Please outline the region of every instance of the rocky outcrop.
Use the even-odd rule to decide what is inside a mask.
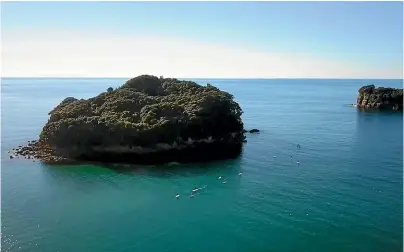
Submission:
[[[50,117],[42,131],[39,140],[23,148],[24,153],[37,157],[46,163],[59,163],[73,160],[154,164],[169,162],[188,162],[236,157],[240,154],[245,137],[241,118],[242,110],[231,94],[220,90],[212,85],[202,86],[190,81],[182,81],[175,79],[158,77],[147,75],[143,75],[129,80],[116,90],[111,88],[95,97],[81,100],[71,97],[65,99],[49,113]]]
[[[257,133],[261,131],[257,129],[245,130],[244,128],[243,133],[248,133],[246,132],[251,133]]]
[[[373,109],[388,110],[403,111],[403,89],[387,88],[381,87],[377,87],[377,88],[373,85],[367,85],[369,86],[364,86],[359,89],[359,95],[358,95],[356,107],[363,109]]]

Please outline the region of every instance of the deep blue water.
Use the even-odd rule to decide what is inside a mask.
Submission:
[[[403,167],[403,115],[399,113],[364,113],[346,105],[356,102],[357,91],[360,86],[370,84],[393,87],[402,87],[402,80],[330,80],[308,79],[230,80],[195,80],[201,84],[210,83],[233,94],[244,111],[243,119],[247,128],[259,128],[260,134],[250,135],[240,159],[204,164],[151,167],[122,172],[94,166],[47,166],[27,160],[9,159],[7,151],[37,137],[48,118],[47,113],[66,97],[88,98],[106,90],[109,86],[116,87],[124,83],[125,79],[2,79],[1,110],[1,191],[2,251],[232,251],[402,251]],[[192,187],[207,185],[207,189],[194,198],[187,197]],[[221,184],[217,176],[225,177],[228,184]],[[178,192],[182,195],[177,201],[174,196]],[[300,144],[302,148],[297,150],[295,144]]]

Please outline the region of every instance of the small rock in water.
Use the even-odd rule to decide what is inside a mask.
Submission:
[[[276,158],[276,156],[273,156],[273,158]]]
[[[10,159],[13,159],[15,157],[11,156],[10,155]]]

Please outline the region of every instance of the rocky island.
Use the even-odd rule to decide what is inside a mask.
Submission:
[[[242,145],[245,140],[243,123],[241,119],[242,111],[238,103],[234,101],[232,95],[209,84],[202,86],[190,81],[181,81],[177,79],[142,75],[129,80],[120,87],[115,89],[111,88],[95,97],[88,99],[78,99],[71,97],[66,98],[49,113],[50,117],[39,136],[39,140],[30,141],[28,146],[22,147],[16,150],[16,154],[38,159],[46,163],[61,163],[81,161],[91,161],[113,163],[153,164],[172,162],[190,162],[232,158],[236,157],[241,153]]]
[[[403,89],[390,88],[378,87],[377,88],[373,85],[367,85],[369,86],[364,86],[359,89],[359,95],[358,95],[356,107],[363,109],[373,109],[384,110],[403,111]]]

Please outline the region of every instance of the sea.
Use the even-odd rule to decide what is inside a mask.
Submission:
[[[244,111],[243,118],[246,129],[258,128],[260,134],[249,134],[241,156],[237,159],[208,163],[182,165],[173,163],[164,165],[119,169],[95,165],[53,166],[22,159],[10,159],[8,151],[37,138],[49,116],[48,112],[66,97],[87,98],[94,96],[110,87],[118,87],[127,79],[67,78],[3,78],[1,89],[1,251],[76,252],[80,251],[113,252],[141,251],[154,252],[200,252],[213,251],[268,252],[273,251],[342,252],[403,251],[403,114],[395,112],[362,112],[348,105],[356,102],[359,87],[371,84],[388,87],[403,87],[403,80],[337,79],[192,79],[202,85],[209,83],[232,94]],[[191,198],[191,190],[196,187],[201,188],[195,196]]]

